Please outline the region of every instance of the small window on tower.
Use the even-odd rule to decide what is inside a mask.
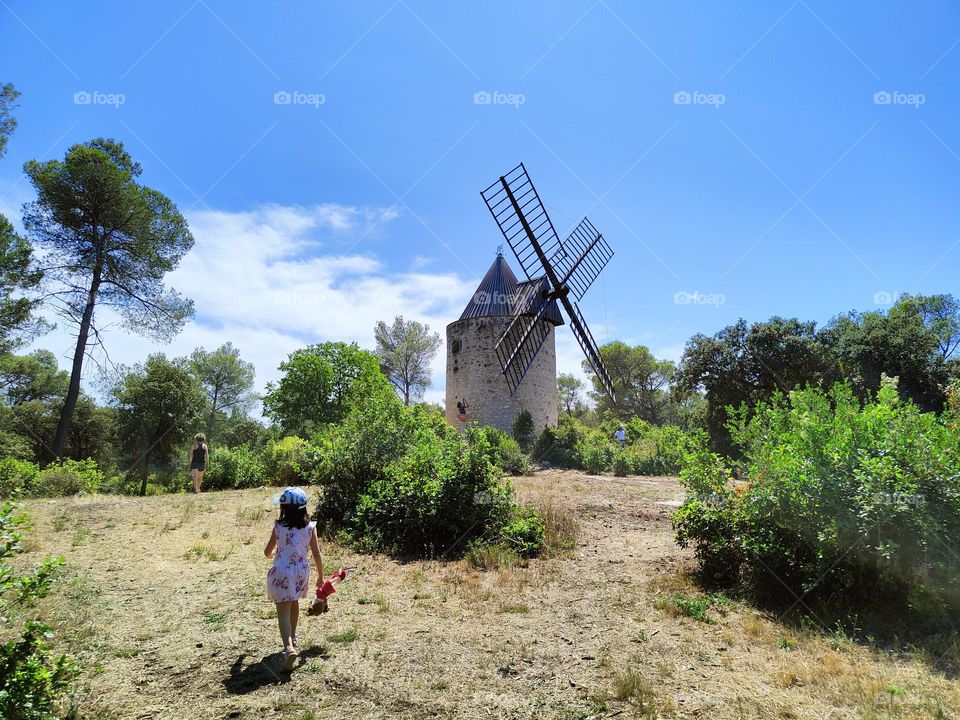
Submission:
[[[451,351],[454,355],[461,351],[461,340],[457,339],[452,341],[451,346]]]

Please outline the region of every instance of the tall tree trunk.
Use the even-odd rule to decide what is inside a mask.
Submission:
[[[219,388],[215,386],[211,411],[206,426],[205,433],[209,442],[215,420],[215,416],[217,409],[217,404]]]
[[[101,271],[99,267],[95,269],[81,321],[73,361],[69,386],[58,424],[53,444],[51,461],[60,459],[63,455],[73,413],[76,406],[79,394],[83,362],[98,290],[101,279]]]

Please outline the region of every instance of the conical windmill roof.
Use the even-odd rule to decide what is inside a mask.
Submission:
[[[471,318],[497,316],[508,316],[513,314],[512,304],[518,289],[518,280],[502,255],[499,253],[478,286],[460,317],[460,320]]]
[[[529,281],[519,282],[502,254],[498,253],[495,259],[473,294],[459,319],[504,316],[513,316],[525,305],[528,297],[543,282],[542,278]],[[555,301],[551,301],[544,318],[555,325],[563,325],[563,320]]]

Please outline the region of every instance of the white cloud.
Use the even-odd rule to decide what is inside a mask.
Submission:
[[[112,362],[130,364],[144,360],[148,353],[162,351],[173,357],[187,354],[199,345],[212,350],[228,340],[238,347],[243,358],[256,364],[257,390],[279,377],[277,366],[289,353],[308,344],[331,340],[354,342],[371,349],[375,322],[400,315],[426,323],[443,337],[445,325],[459,315],[473,286],[453,273],[389,273],[377,256],[342,250],[375,225],[383,225],[397,216],[393,211],[326,205],[309,208],[270,205],[246,212],[202,211],[187,216],[196,244],[166,282],[196,303],[196,316],[171,343],[160,345],[121,331],[115,317],[98,312],[98,325],[106,327],[105,340]],[[72,356],[73,340],[65,328],[38,339],[36,346],[51,348],[65,359]],[[442,347],[432,367],[435,384],[426,397],[432,400],[442,398],[445,364]],[[87,382],[93,377],[92,365],[84,375]]]

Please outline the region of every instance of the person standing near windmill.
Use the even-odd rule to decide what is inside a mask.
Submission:
[[[465,430],[468,417],[467,411],[469,406],[465,398],[462,398],[457,401],[458,420],[460,424],[460,431],[462,432]]]
[[[626,435],[624,426],[620,425],[618,429],[615,432],[615,436],[621,448],[625,448],[625,443]]]

